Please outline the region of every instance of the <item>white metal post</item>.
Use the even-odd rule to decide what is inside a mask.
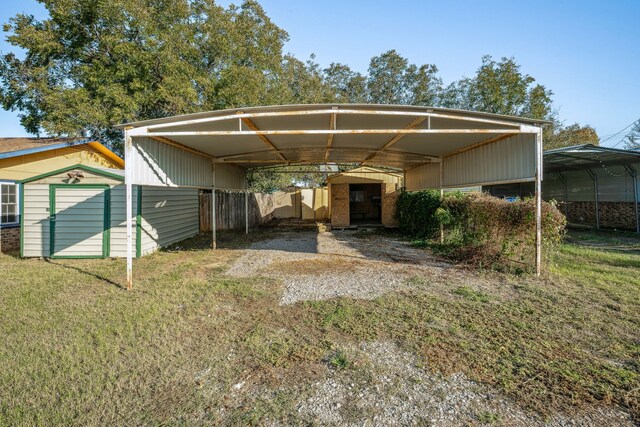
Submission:
[[[535,257],[536,275],[541,275],[542,248],[542,226],[541,222],[542,198],[542,167],[543,169],[542,160],[542,149],[543,139],[542,130],[541,127],[538,131],[536,139],[536,157],[535,180],[535,188],[536,220]]]
[[[249,235],[249,205],[248,200],[249,196],[249,192],[247,180],[245,178],[245,234]]]
[[[127,272],[127,279],[126,286],[127,290],[132,289],[132,262],[133,256],[132,215],[133,211],[132,206],[132,171],[133,167],[132,156],[132,140],[128,129],[125,129],[124,149],[125,159],[125,175],[126,197],[126,214],[127,258],[126,264]]]
[[[211,211],[211,217],[212,239],[212,249],[216,249],[217,245],[216,234],[216,185],[215,170],[216,168],[215,161],[212,160],[212,191],[211,204],[212,202]]]
[[[443,187],[443,158],[440,158],[439,171],[440,194],[441,202],[444,194]],[[444,242],[444,228],[443,224],[440,224],[440,243],[443,244]],[[429,129],[430,127],[430,117],[429,119]]]

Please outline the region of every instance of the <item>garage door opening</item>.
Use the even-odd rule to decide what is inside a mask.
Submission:
[[[349,207],[350,223],[353,225],[381,225],[381,212],[382,208],[381,197],[381,184],[349,184]]]

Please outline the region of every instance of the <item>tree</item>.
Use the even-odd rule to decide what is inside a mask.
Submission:
[[[442,106],[450,108],[456,108],[474,111],[480,111],[498,114],[526,117],[536,119],[549,119],[552,115],[551,100],[552,92],[539,84],[535,84],[535,79],[527,74],[523,74],[514,58],[503,58],[499,61],[493,60],[491,56],[483,56],[481,65],[473,78],[464,78],[447,86],[442,97]]]
[[[282,47],[289,35],[271,22],[257,2],[248,0],[239,7],[220,8],[211,0],[122,0],[96,1],[40,0],[49,11],[49,18],[39,21],[29,15],[17,15],[4,27],[9,43],[27,52],[23,59],[10,52],[0,58],[0,102],[5,109],[20,111],[21,124],[29,133],[61,135],[89,136],[116,143],[122,138],[120,132],[112,130],[114,124],[198,111],[278,102],[283,71]]]
[[[368,101],[372,103],[383,104],[435,105],[439,102],[438,97],[441,90],[442,82],[437,75],[437,66],[430,64],[426,64],[419,67],[413,64],[409,64],[408,60],[400,55],[393,49],[371,59],[368,71],[367,82]]]
[[[582,126],[577,123],[565,127],[557,125],[551,127],[549,134],[545,136],[543,141],[545,150],[584,144],[588,144],[599,145],[599,138],[594,128],[588,125]]]
[[[625,149],[640,149],[640,118],[634,124],[630,131],[625,137]]]
[[[324,82],[333,93],[336,102],[345,103],[365,103],[368,101],[366,77],[359,73],[352,71],[347,65],[336,63],[331,63],[329,67],[323,70]]]

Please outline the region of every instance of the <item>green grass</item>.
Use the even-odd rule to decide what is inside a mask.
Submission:
[[[366,340],[390,340],[416,355],[424,367],[445,374],[464,372],[469,378],[495,386],[524,408],[544,415],[587,405],[619,405],[639,417],[640,399],[640,255],[624,246],[601,248],[570,243],[561,246],[544,278],[469,271],[468,283],[452,282],[450,287],[414,286],[411,291],[394,292],[373,300],[336,299],[280,306],[281,283],[263,278],[230,279],[221,274],[238,254],[234,249],[249,243],[242,235],[222,234],[218,251],[207,250],[207,236],[179,245],[184,251],[164,251],[135,261],[134,290],[123,291],[124,260],[22,260],[0,254],[0,336],[0,425],[139,424],[262,424],[273,419],[285,424],[312,422],[302,418],[295,407],[312,383],[324,377],[329,367],[348,375],[354,368],[346,354],[336,349]],[[492,288],[479,290],[472,283],[479,274],[493,281]],[[479,414],[481,423],[501,423],[497,414]],[[429,278],[411,277],[411,283],[430,283]],[[248,238],[268,238],[269,231]]]

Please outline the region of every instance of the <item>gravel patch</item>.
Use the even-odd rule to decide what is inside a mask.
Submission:
[[[572,415],[558,415],[546,420],[524,412],[512,402],[491,388],[471,381],[461,373],[446,377],[432,373],[420,366],[413,355],[402,351],[394,344],[387,342],[361,343],[358,347],[348,347],[345,351],[349,359],[365,363],[357,368],[331,369],[326,379],[313,385],[312,395],[298,405],[298,411],[302,416],[311,418],[323,425],[341,425],[354,426],[377,425],[427,425],[450,426],[475,425],[543,426],[603,426],[608,425],[633,426],[628,414],[613,408],[600,408]],[[366,371],[367,376],[356,371]],[[360,381],[356,378],[366,378]]]
[[[417,275],[441,276],[445,270],[453,269],[452,265],[433,256],[427,251],[411,247],[408,243],[394,238],[373,236],[362,238],[349,231],[323,233],[309,232],[285,233],[272,239],[255,243],[230,267],[226,274],[237,277],[264,276],[280,278],[284,281],[285,291],[281,300],[281,304],[289,304],[305,300],[319,300],[340,297],[362,298],[371,299],[388,292],[408,287],[408,279]]]

